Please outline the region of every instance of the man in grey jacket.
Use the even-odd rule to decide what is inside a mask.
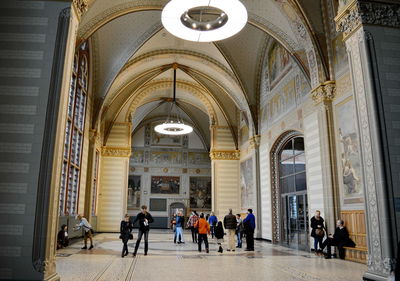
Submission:
[[[237,221],[235,215],[233,215],[232,210],[233,209],[229,209],[229,214],[224,217],[224,228],[227,230],[228,234],[228,244],[227,251],[235,251],[235,233],[237,225]]]

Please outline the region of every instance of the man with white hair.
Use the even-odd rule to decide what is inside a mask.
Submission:
[[[92,227],[89,223],[86,218],[85,219],[82,215],[78,214],[76,218],[78,221],[79,219],[79,223],[75,225],[74,230],[75,231],[79,230],[79,229],[83,228],[84,232],[84,247],[81,248],[84,249],[88,249],[87,246],[87,239],[91,240],[90,241],[90,245],[89,249],[90,251],[93,247],[92,231]]]

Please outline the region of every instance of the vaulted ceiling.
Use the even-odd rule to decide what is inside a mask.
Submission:
[[[92,53],[93,79],[93,89],[97,107],[93,126],[99,125],[107,132],[115,121],[133,120],[135,129],[143,120],[162,116],[164,99],[171,96],[172,76],[172,64],[178,63],[177,98],[185,112],[186,118],[194,124],[204,139],[209,140],[208,128],[210,123],[230,127],[234,138],[237,136],[238,113],[243,111],[249,121],[251,134],[257,134],[257,107],[259,100],[261,75],[267,44],[272,40],[276,40],[287,49],[313,84],[326,77],[324,59],[322,15],[316,14],[307,1],[281,0],[242,0],[249,13],[248,23],[240,33],[228,39],[212,43],[198,43],[186,41],[175,37],[166,31],[161,25],[161,10],[168,1],[144,0],[91,0],[88,12],[83,15],[78,32],[79,41],[90,40]],[[317,63],[311,64],[312,59]]]

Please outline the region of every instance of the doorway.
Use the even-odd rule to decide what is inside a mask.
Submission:
[[[303,137],[294,137],[287,141],[279,152],[279,179],[280,201],[281,229],[282,229],[280,238],[281,244],[297,249],[306,250],[309,248],[309,224],[307,188],[304,143]]]
[[[177,214],[178,212],[182,212],[182,213],[185,218],[186,212],[186,208],[184,204],[182,203],[172,203],[170,206],[169,218],[169,222],[171,222],[174,214]]]

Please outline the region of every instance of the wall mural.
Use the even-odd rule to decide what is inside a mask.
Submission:
[[[271,88],[275,86],[285,75],[291,68],[291,64],[290,55],[279,43],[275,42],[270,50],[268,54],[268,64],[269,76]]]
[[[211,177],[190,177],[190,191],[189,189],[190,197],[190,206],[191,208],[206,209],[211,209]]]
[[[144,162],[144,151],[133,150],[130,158],[131,163],[136,164],[143,164]]]
[[[241,205],[242,209],[253,208],[255,208],[255,195],[254,188],[253,165],[253,157],[250,157],[250,158],[240,163],[240,170],[241,184],[240,182],[241,190]]]
[[[154,131],[154,126],[153,124],[151,131],[152,132],[151,139],[151,145],[156,146],[182,146],[183,144],[182,136],[172,136],[161,134],[158,133]]]
[[[172,176],[151,176],[151,193],[154,194],[179,194],[180,186],[180,177]]]
[[[336,106],[336,114],[338,127],[337,132],[339,148],[338,150],[341,167],[341,175],[342,179],[341,182],[342,188],[341,192],[344,205],[349,204],[363,203],[362,177],[361,170],[361,160],[360,149],[357,130],[355,123],[357,119],[354,104],[352,97],[350,97],[337,105]]]
[[[128,179],[128,188],[127,209],[130,210],[135,210],[140,208],[140,204],[141,184],[141,176],[131,175]]]
[[[154,151],[150,152],[150,163],[153,164],[172,164],[176,165],[182,163],[182,154],[181,152],[167,151]]]
[[[210,165],[210,162],[211,160],[208,152],[189,152],[188,155],[188,164],[193,165]]]

